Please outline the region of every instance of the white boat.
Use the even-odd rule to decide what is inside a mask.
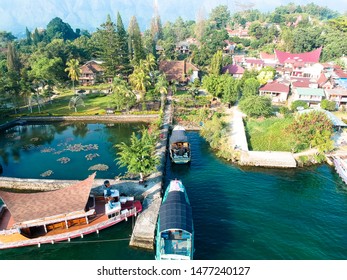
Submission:
[[[170,157],[172,161],[173,162],[177,164],[183,164],[187,163],[191,161],[191,153],[190,144],[188,140],[188,138],[186,134],[186,130],[181,126],[175,126],[172,131],[169,142],[170,148]]]

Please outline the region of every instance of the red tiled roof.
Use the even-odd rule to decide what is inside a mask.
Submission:
[[[96,173],[94,173],[86,179],[75,184],[58,190],[52,191],[32,193],[15,193],[3,191],[0,191],[0,197],[6,205],[10,212],[13,218],[15,223],[20,223],[37,219],[42,219],[42,218],[65,214],[78,211],[84,211]]]
[[[264,65],[264,61],[260,59],[246,59],[245,62],[247,63],[260,65]]]
[[[341,69],[337,69],[336,68],[335,73],[339,78],[347,78],[347,73],[346,73]]]
[[[275,50],[275,53],[277,58],[281,64],[285,64],[284,63],[287,59],[300,60],[306,63],[318,63],[319,61],[320,56],[322,48],[322,47],[319,48],[310,52],[303,53],[299,53],[293,54],[288,52],[284,52],[277,50]]]
[[[292,83],[292,86],[297,88],[298,87],[305,88],[309,88],[309,87],[311,83],[308,79],[307,81],[296,81]]]
[[[279,83],[275,81],[266,84],[259,89],[259,91],[274,92],[285,93],[289,93],[289,86],[284,84]]]
[[[234,64],[230,64],[228,65],[223,67],[222,70],[223,75],[224,73],[228,73],[232,75],[237,74],[243,74],[245,70],[241,66]]]
[[[318,80],[317,81],[318,85],[321,86],[325,84],[328,80],[328,78],[324,75],[326,74],[322,73],[321,74]]]
[[[260,58],[264,60],[264,59],[273,60],[276,58],[275,54],[269,54],[264,52],[260,52]]]
[[[103,70],[102,66],[98,63],[94,61],[89,61],[80,67],[82,73],[93,73],[102,72]]]
[[[187,75],[190,69],[191,70],[195,71],[199,71],[199,69],[194,65],[189,62],[183,61],[160,61],[159,64],[159,70],[165,73],[166,76],[169,81],[175,80],[178,81],[185,81],[187,80],[183,78],[183,75]]]

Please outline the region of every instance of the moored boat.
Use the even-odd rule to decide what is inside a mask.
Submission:
[[[187,163],[191,161],[191,153],[190,144],[187,137],[185,128],[183,127],[178,125],[173,128],[170,138],[169,143],[170,147],[169,151],[170,153],[170,157],[173,162],[177,164],[183,164]]]
[[[0,191],[0,197],[4,203],[0,208],[0,249],[14,248],[25,246],[38,245],[63,241],[79,237],[105,229],[127,219],[132,216],[136,216],[142,209],[141,201],[137,201],[132,197],[120,197],[118,190],[113,190],[113,196],[115,201],[111,203],[106,200],[104,196],[96,196],[91,194],[91,190],[95,176],[95,173],[84,180],[72,185],[58,190],[52,191],[33,193],[19,193]]]
[[[165,192],[162,203],[160,207],[156,233],[156,260],[189,260],[193,259],[194,247],[194,230],[192,214],[192,210],[185,187],[180,180],[171,180]]]
[[[346,185],[347,183],[347,155],[341,156],[336,155],[334,156],[333,157],[333,161],[335,168],[336,172],[338,173],[340,177],[344,182]]]

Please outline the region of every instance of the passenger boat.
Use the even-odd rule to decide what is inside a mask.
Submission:
[[[175,126],[172,131],[169,142],[170,148],[170,157],[172,161],[173,162],[177,164],[183,164],[187,163],[191,161],[191,153],[190,144],[188,140],[188,138],[186,134],[186,130],[181,126]]]
[[[43,244],[69,240],[96,232],[97,234],[101,230],[107,228],[127,219],[132,216],[136,216],[142,209],[141,201],[135,201],[133,197],[125,197],[119,196],[118,190],[113,190],[113,195],[117,201],[111,203],[107,201],[103,195],[97,196],[91,194],[91,190],[95,176],[95,173],[84,180],[70,186],[57,190],[44,192],[30,193],[19,193],[0,191],[0,197],[4,204],[0,208],[0,249],[14,248],[18,247],[35,245],[40,246]]]
[[[192,260],[194,251],[194,230],[192,214],[192,209],[184,186],[180,180],[171,180],[165,192],[162,203],[160,207],[156,233],[156,260]]]
[[[333,155],[333,161],[335,168],[336,172],[338,173],[340,177],[344,182],[346,185],[347,183],[347,155],[343,156],[339,156],[335,155],[334,157]]]

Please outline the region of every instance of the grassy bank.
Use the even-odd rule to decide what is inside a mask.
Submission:
[[[275,117],[267,119],[249,119],[245,121],[245,125],[248,141],[248,145],[251,150],[264,151],[270,150],[273,151],[287,151],[291,152],[294,145],[294,138],[292,134],[288,131],[288,126],[292,123],[293,119],[291,117],[285,118],[278,118]]]

